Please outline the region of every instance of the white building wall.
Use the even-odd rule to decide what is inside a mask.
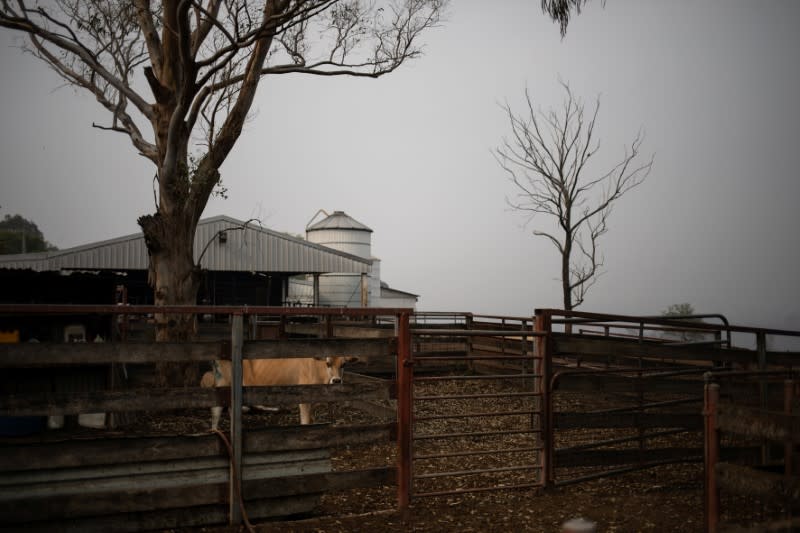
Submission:
[[[388,298],[381,298],[377,306],[381,307],[392,308],[410,308],[415,309],[417,301],[416,297],[410,296],[395,296]]]

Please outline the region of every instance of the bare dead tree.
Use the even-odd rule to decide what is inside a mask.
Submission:
[[[525,92],[527,107],[523,113],[516,114],[507,103],[503,107],[511,126],[511,133],[495,151],[495,157],[515,187],[516,195],[506,201],[515,210],[525,214],[528,222],[543,216],[555,224],[553,230],[534,229],[532,234],[547,239],[555,246],[561,257],[561,278],[564,310],[571,310],[584,302],[587,292],[597,280],[603,265],[603,257],[599,250],[599,238],[608,231],[608,220],[616,201],[628,191],[643,182],[652,167],[653,157],[643,163],[638,163],[643,136],[640,131],[626,148],[621,161],[605,172],[597,173],[586,166],[601,147],[595,137],[595,125],[600,106],[599,98],[591,114],[584,114],[584,104],[575,96],[567,83],[561,83],[566,93],[562,108],[558,111],[551,109],[546,112],[535,108],[529,92]]]
[[[109,123],[92,126],[128,136],[134,148],[156,166],[156,213],[138,218],[150,255],[150,279],[158,306],[195,304],[200,272],[192,253],[196,225],[220,178],[219,170],[241,134],[258,87],[264,76],[294,74],[378,78],[422,54],[421,34],[437,25],[448,0],[0,0],[0,26],[27,34],[26,49],[48,65],[68,83],[90,92],[109,114]],[[157,341],[180,341],[192,336],[195,322],[191,317],[162,314],[157,317]],[[161,384],[191,381],[196,375],[190,370],[191,377],[162,377]]]

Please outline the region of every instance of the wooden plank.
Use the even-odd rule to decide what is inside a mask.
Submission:
[[[373,327],[367,327],[343,326],[335,325],[333,328],[333,336],[337,338],[366,339],[373,338],[385,338],[394,337],[394,333],[392,329]],[[300,334],[316,336],[320,333],[320,324],[286,324],[286,333]]]
[[[82,514],[92,514],[97,510],[98,514],[110,512],[144,510],[148,508],[122,502],[127,494],[144,493],[160,490],[179,490],[189,487],[201,487],[205,485],[227,484],[229,479],[229,461],[224,457],[205,468],[201,468],[202,464],[195,464],[191,461],[183,464],[192,468],[188,470],[172,471],[168,469],[158,472],[134,475],[127,473],[105,477],[78,478],[60,481],[34,482],[0,486],[0,518],[7,512],[14,512],[13,507],[23,502],[29,506],[34,506],[34,502],[41,502],[59,516],[57,506],[46,503],[56,499],[70,500],[76,495],[88,500]],[[326,450],[324,454],[300,456],[293,461],[270,463],[249,464],[243,470],[244,479],[251,481],[261,481],[296,475],[328,472],[332,467]],[[187,504],[164,496],[156,503],[148,503],[158,508],[182,506]],[[100,510],[101,500],[111,494],[117,494],[108,501],[109,509]],[[225,494],[223,500],[198,503],[216,503],[229,501],[230,494]],[[69,508],[71,513],[79,503],[72,502]]]
[[[627,340],[613,338],[577,336],[555,335],[552,340],[556,351],[554,355],[567,354],[609,355],[663,358],[682,360],[711,361],[721,361],[741,363],[751,363],[756,361],[756,352],[742,349],[723,349],[704,346],[681,346],[649,341]]]
[[[0,444],[0,472],[24,471],[38,469],[68,468],[151,461],[171,461],[189,457],[197,458],[227,456],[227,449],[217,435],[203,434],[190,436],[138,437],[121,437],[58,441],[44,443],[31,439],[13,439],[11,443]],[[250,430],[244,435],[243,450],[246,457],[250,454],[272,451],[303,450],[394,441],[395,423],[377,425],[333,426],[326,424],[314,424],[307,426],[276,427],[262,430]]]
[[[177,529],[226,523],[228,515],[227,504],[216,504],[172,509],[143,511],[75,519],[60,519],[52,521],[31,521],[11,527],[12,532],[23,528],[26,532],[36,532],[49,533],[56,531],[63,533],[126,533],[150,530]],[[245,505],[250,519],[260,519],[293,515],[312,511],[319,503],[319,495],[295,496],[251,501]]]
[[[575,413],[554,413],[554,424],[557,429],[617,428],[678,428],[699,429],[703,427],[703,421],[701,413],[591,413],[573,412]]]
[[[211,361],[217,359],[229,359],[230,348],[226,341],[210,342],[155,343],[141,342],[113,343],[36,343],[0,344],[0,368],[22,368],[61,365],[79,365],[117,363],[152,363],[162,361]],[[352,338],[312,339],[283,339],[248,341],[243,346],[243,357],[248,359],[269,358],[291,358],[341,356],[350,356],[362,358],[390,356],[396,354],[396,340],[383,334],[381,329],[381,335]]]
[[[348,446],[353,446],[361,444],[373,444],[377,442],[393,442],[396,437],[396,424],[393,422],[385,424],[354,426],[330,426],[323,424],[307,426],[299,426],[283,428],[271,428],[255,432],[248,432],[245,437],[244,448],[245,452],[252,450],[265,451],[294,450]]]
[[[97,412],[153,411],[186,408],[198,408],[230,405],[230,387],[222,387],[214,389],[188,388],[158,389],[130,389],[109,391],[59,392],[35,392],[0,396],[0,416],[35,416],[68,415]],[[307,402],[321,403],[345,401],[355,398],[370,400],[391,398],[393,394],[393,383],[388,382],[353,384],[279,386],[267,387],[244,387],[244,403],[250,405],[289,405]]]
[[[380,467],[371,469],[302,475],[281,478],[272,480],[268,483],[260,482],[245,482],[244,487],[247,498],[271,498],[279,496],[301,495],[311,493],[336,491],[357,488],[369,488],[396,485],[397,467]]]
[[[656,392],[682,394],[700,394],[703,389],[703,381],[697,381],[652,377],[637,378],[597,373],[598,374],[578,373],[574,374],[564,373],[559,378],[556,385],[556,390],[565,391],[622,393],[645,392]]]
[[[209,434],[185,436],[97,438],[84,440],[65,440],[49,442],[37,442],[32,439],[19,439],[0,445],[0,472],[4,472],[48,468],[65,468],[146,461],[166,461],[189,457],[206,457],[227,454],[227,450],[218,436]]]
[[[243,357],[247,359],[292,358],[324,357],[333,356],[347,356],[365,358],[390,356],[396,354],[396,340],[392,338],[337,338],[323,339],[298,339],[249,341],[244,344],[243,351]]]
[[[57,365],[75,365],[115,363],[152,363],[162,361],[208,361],[219,359],[228,350],[223,343],[215,342],[147,343],[132,343],[34,343],[0,344],[0,368],[15,368]]]
[[[207,389],[180,388],[162,389],[152,389],[129,389],[109,391],[57,392],[15,394],[0,396],[0,416],[34,416],[71,415],[83,413],[103,412],[153,411],[171,409],[211,407],[217,405],[229,405],[229,388]]]
[[[305,385],[258,387],[244,387],[244,403],[248,405],[261,405],[282,406],[298,404],[303,402],[320,403],[341,402],[350,400],[355,398],[363,400],[387,400],[393,397],[394,384],[388,381],[383,383],[345,383],[333,385]]]
[[[194,505],[189,502],[210,500],[225,502],[227,495],[227,482],[222,484],[154,491],[133,494],[117,493],[89,497],[78,495],[67,498],[51,498],[43,502],[30,502],[7,509],[5,504],[0,504],[0,521],[12,531],[77,531],[137,531],[168,528],[182,528],[194,525],[225,524],[228,520],[228,503]],[[251,519],[283,516],[310,511],[318,504],[318,495],[310,494],[246,502],[245,508]],[[140,511],[123,511],[128,507],[137,507]],[[177,522],[167,517],[179,517]],[[162,504],[176,504],[170,507]]]
[[[718,428],[723,431],[727,431],[738,434],[763,438],[775,441],[783,441],[789,438],[793,442],[800,442],[800,414],[790,414],[725,403],[721,403],[718,408],[717,416]]]
[[[369,401],[357,399],[347,401],[347,405],[353,408],[369,415],[385,419],[396,419],[397,412],[396,407],[392,407]]]
[[[715,464],[715,471],[720,488],[742,495],[747,495],[769,499],[782,499],[787,498],[794,502],[800,501],[800,480],[796,476],[788,479],[782,474],[768,472],[744,466],[723,462]]]
[[[193,457],[156,461],[148,461],[67,468],[46,468],[21,470],[4,472],[0,480],[0,487],[15,486],[21,487],[26,484],[39,483],[50,483],[96,479],[121,478],[151,474],[168,474],[201,470],[226,468],[229,462],[227,456],[219,455],[211,457]],[[246,478],[253,472],[264,472],[260,468],[267,465],[271,467],[292,464],[305,461],[315,461],[328,459],[330,454],[326,448],[317,450],[298,450],[248,454],[243,457],[243,466]]]

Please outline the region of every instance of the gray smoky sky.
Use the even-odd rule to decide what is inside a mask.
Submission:
[[[606,270],[581,309],[628,314],[657,314],[672,303],[690,302],[698,311],[725,313],[734,322],[800,330],[800,209],[800,103],[800,2],[613,0],[590,3],[561,40],[557,26],[541,13],[539,0],[493,2],[458,0],[451,4],[447,22],[426,36],[426,56],[379,80],[287,76],[264,79],[245,133],[222,171],[229,199],[212,199],[204,215],[226,214],[243,219],[257,217],[276,230],[300,233],[318,208],[343,210],[374,229],[373,252],[382,259],[382,277],[394,287],[421,294],[420,309],[529,315],[535,307],[559,307],[558,258],[551,244],[530,234],[537,220],[528,225],[504,203],[513,190],[491,153],[510,130],[499,103],[520,107],[526,85],[536,103],[544,108],[560,105],[563,95],[557,81],[563,79],[589,104],[601,95],[597,133],[602,141],[599,162],[612,163],[640,128],[646,132],[644,154],[655,153],[655,167],[645,183],[622,198],[611,217],[609,232],[602,241]],[[18,213],[35,221],[50,241],[63,248],[135,232],[137,216],[153,211],[153,167],[137,154],[124,136],[92,129],[91,122],[109,122],[92,97],[65,86],[45,66],[14,48],[20,38],[5,30],[0,33],[0,123],[0,215]]]

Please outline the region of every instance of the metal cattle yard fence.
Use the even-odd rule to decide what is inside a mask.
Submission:
[[[765,372],[792,367],[800,353],[767,350],[767,335],[798,339],[799,332],[736,327],[719,314],[674,318],[607,315],[544,309],[527,318],[459,313],[413,313],[408,309],[91,306],[0,306],[0,330],[22,316],[21,326],[41,333],[49,328],[31,326],[33,319],[65,324],[76,315],[104,334],[105,343],[0,343],[0,417],[0,421],[103,413],[115,428],[98,434],[55,432],[0,438],[0,522],[39,529],[124,531],[221,523],[313,510],[322,493],[355,488],[389,487],[395,491],[397,508],[405,512],[415,499],[473,492],[558,486],[675,462],[701,462],[704,456],[703,415],[704,375],[732,376],[743,369]],[[344,384],[267,387],[242,387],[242,364],[249,359],[342,356],[361,358]],[[243,405],[293,406],[302,402],[341,404],[386,415],[380,423],[243,428]],[[191,361],[202,364],[221,359],[232,362],[232,387],[161,389],[133,378],[139,369],[160,361]],[[206,408],[219,404],[230,408],[230,428],[223,438],[207,431],[207,417],[194,432],[150,435],[129,432],[130,413]],[[199,324],[197,341],[171,344],[147,342],[149,317],[156,313],[194,313]],[[331,449],[374,445],[395,447],[388,464],[366,468],[331,468]],[[84,381],[64,387],[55,376],[91,365],[105,373],[102,387]],[[728,445],[730,457],[749,457],[752,445]],[[768,387],[749,392],[766,401]]]
[[[702,412],[704,373],[711,371],[722,373],[743,369],[765,370],[777,367],[790,367],[800,361],[800,352],[767,350],[767,337],[800,340],[800,332],[731,326],[722,315],[699,315],[684,317],[638,317],[552,310],[537,311],[541,326],[536,329],[549,332],[542,345],[548,384],[545,393],[545,435],[549,440],[544,449],[547,468],[545,485],[563,485],[670,463],[703,461],[703,425]]]

